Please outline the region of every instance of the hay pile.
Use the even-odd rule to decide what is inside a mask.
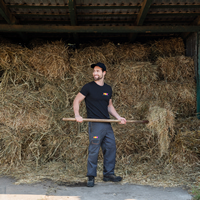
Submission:
[[[196,181],[195,177],[198,173],[199,155],[199,132],[200,122],[195,118],[196,106],[196,100],[195,83],[193,79],[194,73],[194,64],[192,59],[184,56],[184,46],[181,39],[173,38],[174,39],[156,41],[149,44],[124,44],[117,46],[110,42],[97,46],[93,45],[72,51],[62,41],[31,43],[32,49],[25,48],[9,43],[0,45],[0,66],[2,73],[0,80],[0,94],[1,98],[0,111],[0,168],[1,174],[8,174],[18,178],[17,183],[31,183],[48,178],[60,182],[79,182],[85,181],[88,145],[87,123],[77,124],[73,122],[63,122],[62,117],[74,117],[72,106],[74,98],[84,84],[92,80],[92,69],[88,66],[99,61],[105,63],[108,69],[105,81],[113,87],[113,104],[120,115],[130,119],[146,119],[150,121],[148,125],[140,124],[128,124],[124,126],[117,124],[112,124],[116,136],[117,154],[116,173],[122,176],[126,182],[164,186],[189,185]],[[101,151],[99,155],[98,174],[97,181],[101,181],[103,166],[103,157]],[[80,108],[81,115],[86,118],[86,110],[83,102]],[[191,120],[196,122],[191,124]]]

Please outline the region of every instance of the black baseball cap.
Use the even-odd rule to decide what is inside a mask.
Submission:
[[[104,70],[102,71],[106,71],[106,67],[103,63],[97,62],[99,63],[93,64],[92,63],[91,68],[95,68],[93,67],[98,66]]]

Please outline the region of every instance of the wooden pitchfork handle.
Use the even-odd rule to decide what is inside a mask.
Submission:
[[[83,118],[83,122],[106,122],[110,123],[115,122],[119,122],[122,120],[108,119],[97,119],[87,118]],[[127,123],[149,123],[149,121],[147,120],[126,120]],[[61,120],[66,121],[76,121],[76,119],[74,118],[64,118]]]

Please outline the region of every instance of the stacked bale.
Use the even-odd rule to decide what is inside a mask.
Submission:
[[[182,118],[195,115],[196,102],[194,77],[194,64],[192,59],[184,56],[184,45],[181,39],[174,39],[156,41],[149,44],[122,44],[117,46],[110,42],[97,46],[93,45],[72,51],[62,41],[32,43],[30,49],[8,43],[0,45],[0,66],[2,72],[0,90],[1,99],[0,114],[0,136],[1,147],[0,151],[1,173],[12,175],[19,179],[18,183],[39,181],[46,177],[58,181],[85,181],[88,142],[87,123],[79,124],[61,121],[63,117],[74,117],[72,104],[76,95],[84,84],[92,80],[92,69],[88,66],[99,61],[105,63],[108,69],[105,81],[113,87],[113,104],[120,115],[130,119],[149,119],[149,125],[129,124],[125,126],[113,124],[113,128],[116,136],[117,154],[116,172],[124,177],[124,181],[135,183],[161,185],[185,184],[192,176],[176,179],[181,167],[182,172],[191,174],[187,166],[192,163],[198,162],[198,151],[188,141],[187,135],[192,134],[192,140],[198,137],[198,126],[195,126],[195,134],[190,132],[189,123]],[[103,157],[101,151],[99,155],[98,180],[102,177],[103,163]],[[86,118],[86,110],[83,102],[80,108],[81,115]],[[180,122],[185,124],[184,130],[181,129]],[[170,174],[170,181],[166,179]],[[179,165],[184,162],[184,167]]]

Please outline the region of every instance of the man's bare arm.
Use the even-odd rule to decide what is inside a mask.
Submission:
[[[108,108],[108,112],[117,119],[122,121],[119,123],[121,124],[126,124],[126,119],[120,116],[115,109],[112,103],[112,101],[110,98]]]
[[[84,100],[85,96],[79,92],[75,98],[73,104],[73,108],[75,116],[75,118],[77,122],[83,122],[83,118],[80,116],[79,111],[79,107],[80,103]]]

